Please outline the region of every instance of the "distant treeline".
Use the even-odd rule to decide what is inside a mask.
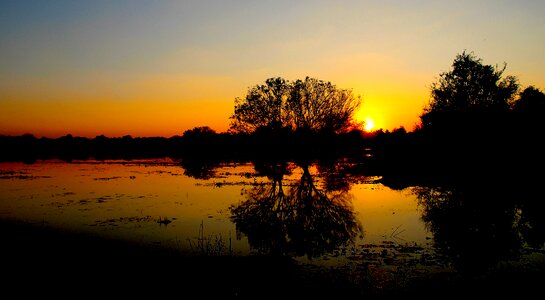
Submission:
[[[221,162],[252,162],[256,164],[274,164],[290,161],[301,163],[318,162],[323,165],[340,160],[350,163],[350,167],[342,172],[371,176],[381,176],[383,184],[400,189],[410,186],[442,184],[449,182],[456,185],[465,182],[496,184],[523,184],[529,186],[541,186],[543,178],[542,172],[545,167],[545,146],[543,142],[544,125],[527,115],[509,113],[499,120],[494,116],[493,120],[483,116],[473,120],[466,118],[462,126],[446,126],[440,130],[436,128],[418,128],[408,133],[403,127],[388,131],[379,130],[371,133],[355,130],[339,134],[321,134],[310,132],[284,132],[261,130],[251,134],[236,133],[218,133],[205,126],[185,131],[183,135],[171,137],[134,137],[128,136],[111,138],[103,136],[92,138],[76,137],[69,135],[58,138],[37,138],[29,134],[18,136],[0,136],[0,161],[15,161],[29,163],[46,159],[58,159],[67,161],[92,159],[101,160],[116,159],[169,158],[180,159],[187,175],[199,178],[210,178]]]
[[[217,133],[208,127],[198,127],[185,131],[183,135],[170,137],[133,137],[128,135],[121,137],[107,137],[102,135],[91,138],[68,135],[58,138],[36,137],[31,134],[26,134],[19,136],[10,136],[0,135],[0,161],[16,161],[31,162],[43,159],[59,159],[69,161],[73,160],[92,159],[102,160],[110,159],[159,158],[163,157],[204,159],[215,160],[249,160],[259,157],[270,157],[288,159],[294,159],[301,157],[345,156],[352,155],[364,146],[364,137],[361,131],[357,130],[342,134],[320,134],[316,133],[300,134],[294,134],[286,132],[269,132],[265,130],[250,134],[240,133]]]
[[[489,160],[501,164],[522,162],[530,159],[540,159],[545,151],[542,141],[545,128],[538,117],[510,112],[505,114],[474,114],[472,118],[465,113],[463,117],[445,115],[441,117],[445,124],[429,127],[416,128],[408,133],[402,126],[391,131],[381,129],[370,133],[355,129],[342,133],[303,131],[285,131],[262,128],[252,133],[236,133],[226,132],[218,133],[206,126],[186,130],[182,135],[170,137],[107,137],[102,135],[91,138],[68,135],[58,138],[36,137],[31,134],[16,136],[0,135],[0,161],[18,161],[31,162],[42,159],[80,160],[87,159],[127,159],[167,157],[216,161],[229,161],[273,159],[292,160],[334,159],[346,157],[354,158],[373,157],[374,163],[380,164],[381,168],[405,166],[417,167],[427,163],[445,168],[444,164],[450,164],[455,167]]]

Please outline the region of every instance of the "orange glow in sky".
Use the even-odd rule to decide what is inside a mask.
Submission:
[[[173,136],[197,126],[208,126],[220,133],[227,130],[236,97],[244,97],[249,87],[263,83],[267,78],[280,76],[288,80],[303,79],[307,76],[329,81],[362,97],[363,103],[355,118],[360,121],[372,120],[376,129],[391,130],[402,126],[409,131],[419,123],[419,116],[430,95],[430,86],[442,72],[449,71],[454,57],[465,50],[471,51],[486,64],[508,66],[504,74],[517,76],[522,88],[531,85],[545,90],[545,39],[535,38],[545,36],[545,1],[509,1],[500,3],[485,1],[393,1],[377,2],[344,0],[340,1],[315,1],[310,5],[304,1],[239,2],[179,1],[50,1],[0,1],[0,134],[15,135],[30,133],[36,136],[58,137],[69,133],[75,136]]]

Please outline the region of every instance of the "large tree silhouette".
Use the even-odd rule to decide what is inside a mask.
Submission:
[[[266,80],[264,84],[254,86],[249,89],[245,98],[236,98],[235,103],[234,114],[230,117],[231,121],[230,129],[239,132],[251,133],[262,127],[272,128],[274,129],[283,127],[289,125],[289,115],[285,104],[290,92],[290,83],[281,77],[276,78],[270,78]]]
[[[353,95],[351,90],[338,88],[330,82],[307,77],[305,80],[297,80],[292,85],[290,97],[287,100],[287,108],[291,116],[290,120],[292,128],[305,130],[316,131],[337,132],[335,133],[345,132],[352,128],[355,123],[353,118],[354,114],[361,103],[361,99]]]
[[[294,131],[329,132],[337,133],[346,132],[353,128],[355,124],[354,115],[361,103],[361,98],[353,95],[350,89],[340,89],[330,82],[308,77],[303,80],[297,80],[293,82],[278,77],[267,79],[264,84],[254,86],[250,88],[245,98],[236,98],[234,112],[231,118],[231,131],[252,133],[260,129],[288,129]]]
[[[451,71],[442,73],[437,81],[432,84],[431,91],[431,98],[423,113],[420,117],[424,128],[435,127],[445,128],[446,127],[455,128],[465,124],[469,127],[476,127],[475,123],[485,124],[488,116],[508,111],[510,106],[519,88],[516,76],[503,76],[506,66],[499,68],[495,66],[483,64],[481,59],[470,53],[464,51],[454,59]]]

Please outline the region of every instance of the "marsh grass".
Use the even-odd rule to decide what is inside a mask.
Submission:
[[[204,229],[204,224],[202,220],[199,229],[198,237],[194,239],[188,238],[189,246],[192,252],[199,255],[208,256],[230,256],[233,254],[232,247],[232,239],[230,231],[228,239],[226,239],[220,234],[209,235],[205,236]]]

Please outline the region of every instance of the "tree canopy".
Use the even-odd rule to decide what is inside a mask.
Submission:
[[[303,80],[289,81],[279,77],[267,79],[264,84],[254,86],[249,89],[247,95],[243,98],[236,98],[234,112],[230,119],[232,120],[230,127],[232,131],[251,133],[261,128],[276,129],[288,129],[294,131],[332,132],[339,133],[348,131],[356,126],[354,115],[361,103],[361,97],[353,95],[352,91],[348,89],[340,89],[330,82],[308,77]]]
[[[441,73],[438,80],[432,84],[431,91],[431,98],[421,117],[423,127],[429,126],[445,118],[445,114],[462,114],[475,113],[479,114],[484,113],[491,113],[508,111],[519,89],[516,76],[503,76],[506,66],[502,68],[495,66],[483,64],[481,59],[477,57],[472,53],[466,53],[465,51],[456,56],[452,65],[452,71]]]
[[[542,114],[545,110],[545,95],[542,91],[537,88],[533,86],[529,86],[522,91],[518,100],[514,103],[513,107],[513,111],[521,113],[538,114]]]

